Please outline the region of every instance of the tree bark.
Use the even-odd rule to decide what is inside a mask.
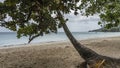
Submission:
[[[80,67],[81,68],[88,68],[89,65],[89,68],[120,68],[120,59],[113,58],[105,56],[100,55],[98,54],[94,51],[84,46],[77,41],[72,34],[65,23],[63,25],[62,23],[64,31],[69,39],[73,45],[74,47],[82,58],[86,61],[85,62],[84,61]]]
[[[92,50],[84,46],[77,41],[72,34],[65,23],[64,22],[63,27],[64,31],[69,39],[73,45],[74,47],[82,58],[86,60],[92,57],[98,56],[98,54]]]

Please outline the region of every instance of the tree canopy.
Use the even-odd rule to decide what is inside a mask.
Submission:
[[[89,0],[91,1],[85,0],[81,0],[83,1],[81,5],[79,6],[83,9],[84,9],[86,10],[82,12],[85,13],[86,17],[87,16],[95,14],[98,14],[101,20],[101,22],[100,20],[98,24],[102,25],[108,28],[119,26],[120,22],[120,0]]]
[[[64,15],[67,14],[72,13],[70,12],[74,11],[74,15],[77,15],[80,11],[83,15],[88,16],[92,15],[97,14],[100,16],[101,20],[98,24],[105,23],[106,27],[116,26],[119,25],[120,19],[120,11],[119,13],[120,7],[120,1],[118,0],[6,0],[2,3],[1,1],[0,6],[0,26],[4,27],[17,32],[17,37],[19,38],[23,36],[28,36],[29,38],[29,42],[33,40],[35,38],[39,36],[43,36],[45,34],[52,33],[50,32],[57,33],[57,29],[62,27],[62,25],[61,24],[66,22],[69,19],[65,19]]]

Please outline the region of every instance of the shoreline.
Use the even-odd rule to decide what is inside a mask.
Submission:
[[[32,46],[36,45],[34,46],[39,45],[51,44],[58,43],[70,43],[69,39],[67,40],[57,41],[53,41],[43,42],[31,43],[27,44],[29,43],[16,44],[12,45],[13,44],[9,45],[4,45],[0,46],[0,50],[2,48],[7,48],[11,47],[9,48],[16,47],[21,47],[28,46]],[[81,39],[76,39],[80,42],[84,42],[83,43],[86,41],[89,41],[90,43],[90,39],[92,42],[94,40],[98,40],[109,39],[109,41],[112,37],[112,39],[115,38],[115,39],[119,37],[120,37],[120,36],[115,36],[111,37],[99,37],[95,38]]]
[[[101,32],[103,33],[99,32],[101,33],[97,32],[99,33],[91,32],[75,32],[77,33],[73,32],[73,35],[79,40],[84,40],[96,38],[112,37],[120,36],[119,34],[120,32],[115,33],[111,32],[107,32],[105,33]],[[47,35],[43,37],[42,36],[40,40],[40,38],[36,39],[31,42],[32,44],[36,43],[34,44],[38,43],[42,43],[55,42],[68,41],[68,39],[64,34],[63,32],[62,34],[60,33],[56,34],[50,34],[50,37],[49,35]],[[6,38],[5,39],[3,35],[3,41],[1,38],[0,42],[1,41],[0,45],[2,45],[0,47],[6,47],[20,45],[26,45],[27,43],[28,42],[26,37],[20,38],[22,39],[17,39],[15,34],[12,35],[13,39],[14,40],[10,39],[11,37],[7,39]],[[57,36],[58,38],[60,35],[60,38],[56,39]],[[55,36],[54,35],[56,36],[54,37],[52,37],[51,35]],[[0,36],[2,37],[1,34]],[[54,39],[52,38],[56,38]]]
[[[0,48],[0,67],[3,68],[76,68],[80,63],[84,61],[79,55],[72,45],[69,41],[62,41],[60,42],[54,42],[44,43],[38,44],[40,43],[34,44],[32,44],[20,46],[16,46],[6,47]],[[118,37],[113,37],[101,38],[97,38],[84,40],[80,40],[81,43],[85,46],[93,50],[99,54],[106,56],[117,58],[120,58],[120,36]]]

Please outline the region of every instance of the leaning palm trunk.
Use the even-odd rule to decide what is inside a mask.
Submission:
[[[94,51],[86,47],[81,44],[74,38],[72,34],[69,30],[66,24],[64,23],[63,25],[62,23],[64,31],[69,39],[73,45],[74,47],[82,58],[86,61],[81,64],[79,64],[81,65],[77,67],[81,68],[120,68],[120,59],[110,58],[112,57],[103,56],[98,54]]]

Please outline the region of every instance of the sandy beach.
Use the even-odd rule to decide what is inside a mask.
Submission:
[[[0,68],[76,68],[80,63],[84,61],[79,55],[73,47],[71,43],[68,41],[59,41],[57,42],[40,43],[34,44],[30,44],[19,46],[2,47],[0,49]],[[111,37],[107,38],[102,38],[92,39],[84,40],[80,41],[83,45],[91,49],[100,54],[107,56],[118,58],[120,58],[120,37]]]

